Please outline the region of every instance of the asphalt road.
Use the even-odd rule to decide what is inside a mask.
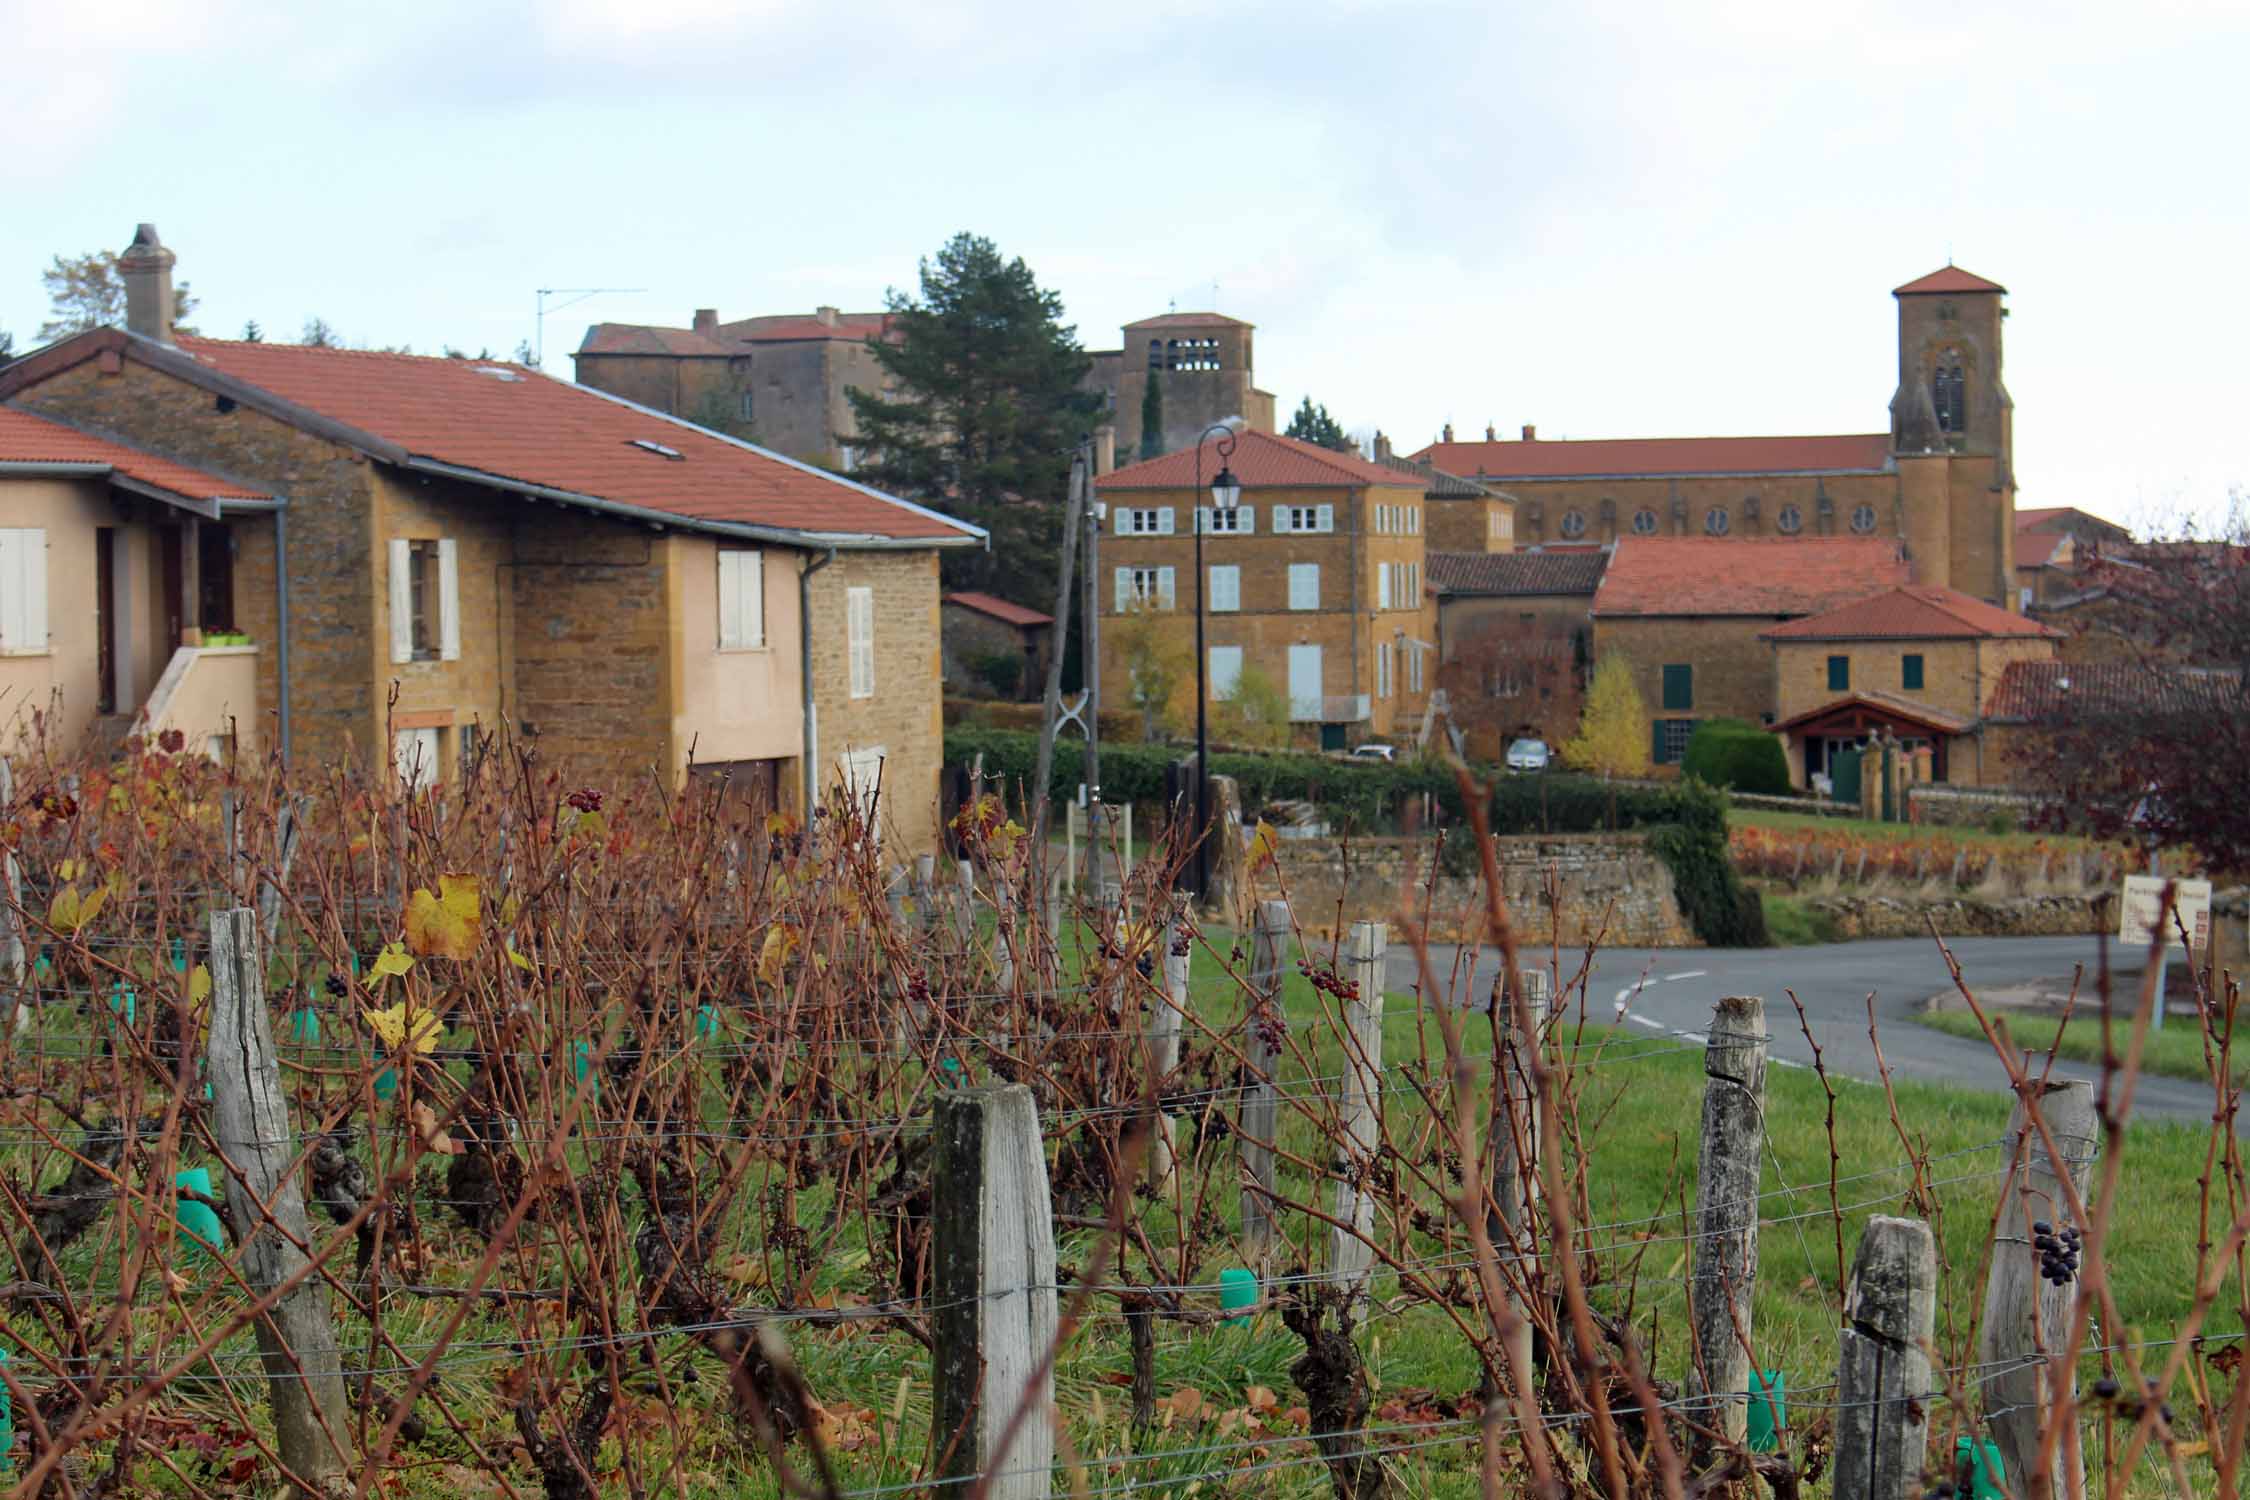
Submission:
[[[1943,956],[1932,940],[1902,939],[1774,949],[1610,949],[1599,952],[1584,986],[1575,983],[1585,955],[1566,951],[1561,954],[1561,987],[1589,1021],[1630,1026],[1699,1042],[1719,997],[1754,994],[1766,998],[1772,1058],[1782,1065],[1810,1065],[1813,1054],[1787,996],[1795,992],[1831,1077],[1878,1082],[1875,1046],[1868,1032],[1868,996],[1873,996],[1877,1038],[1894,1077],[2006,1092],[2007,1074],[1984,1041],[1959,1038],[1919,1025],[1912,1017],[1929,997],[1953,987]],[[2088,971],[2080,1002],[2090,1009],[2097,1002],[2092,978],[2098,948],[2093,937],[2062,938],[1962,938],[1950,944],[1972,991],[2068,977],[2078,964]],[[2144,1075],[2136,1086],[2135,1115],[2209,1120],[2215,1091],[2195,1081]],[[1482,1007],[1498,969],[1497,950],[1481,950],[1473,979],[1454,981],[1455,950],[1434,946],[1431,956],[1449,993]],[[2118,1004],[2137,1000],[2140,956],[2113,953]],[[1413,989],[1416,979],[1411,954],[1392,948],[1388,986],[1395,992]],[[2099,1068],[2058,1060],[2055,1074],[2099,1081]],[[1524,960],[1547,964],[1552,951],[1541,950]],[[2019,1045],[2032,1039],[2017,1027]]]

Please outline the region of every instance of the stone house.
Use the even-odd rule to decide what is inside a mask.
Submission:
[[[938,642],[938,551],[984,542],[978,529],[676,418],[512,364],[177,336],[171,327],[170,257],[148,226],[124,260],[129,326],[80,334],[0,369],[0,404],[202,470],[268,499],[266,515],[235,501],[179,521],[180,599],[229,601],[227,623],[251,641],[250,701],[230,700],[237,724],[258,724],[257,739],[301,758],[389,765],[409,784],[449,781],[474,760],[492,729],[507,724],[569,774],[612,785],[648,775],[724,774],[777,803],[795,805],[841,781],[884,788],[883,820],[902,849],[934,843],[941,730]],[[212,668],[184,635],[152,646],[191,682]],[[118,585],[139,596],[141,555],[116,546]]]
[[[1117,456],[1130,463],[1142,452],[1143,402],[1150,382],[1157,384],[1163,429],[1155,438],[1156,451],[1167,454],[1192,445],[1214,424],[1229,416],[1241,417],[1252,431],[1275,431],[1275,397],[1255,386],[1253,324],[1214,312],[1171,312],[1123,325],[1121,351],[1093,351],[1087,384],[1107,397]]]
[[[1825,539],[1858,536],[1888,540],[1901,548],[1916,582],[1947,586],[2007,607],[2017,599],[2011,400],[2001,380],[2004,287],[1951,265],[1895,288],[1898,374],[1887,431],[1866,434],[1545,441],[1527,424],[1519,441],[1454,441],[1451,429],[1415,456],[1497,488],[1515,502],[1515,534],[1522,544],[1672,537]]]
[[[2069,600],[2085,588],[2082,573],[2097,547],[2112,550],[2130,546],[2131,536],[2127,529],[2074,507],[2022,509],[2016,513],[2016,571],[2019,609],[2025,610]]]
[[[1511,551],[1515,546],[1513,502],[1492,487],[1441,470],[1427,460],[1396,456],[1389,438],[1377,431],[1373,441],[1373,460],[1426,485],[1425,544],[1431,552],[1494,553]]]
[[[1976,786],[2006,780],[1997,756],[1988,757],[1980,732],[1984,702],[2012,664],[2054,660],[2058,633],[2040,623],[1949,589],[1912,585],[1890,589],[1762,632],[1773,653],[1775,732],[1785,737],[1793,783],[1807,787],[1815,775],[1828,775],[1840,751],[1863,748],[1878,733],[1911,750],[1930,748],[1932,780]]]
[[[1593,658],[1592,601],[1608,562],[1607,549],[1507,552],[1430,552],[1427,564],[1436,599],[1437,679],[1472,758],[1498,760],[1511,740],[1530,736],[1557,746],[1577,732]]]
[[[980,591],[957,591],[944,595],[941,612],[944,684],[949,692],[1000,696],[1029,701],[1042,695],[1053,636],[1054,617]],[[982,668],[986,658],[1006,658],[1017,663],[1013,690],[1000,693]]]
[[[1982,707],[1983,750],[1992,783],[2021,785],[2044,731],[2058,724],[2119,719],[2131,734],[2150,720],[2186,716],[2225,716],[2239,712],[2242,679],[2237,669],[2155,664],[2118,660],[2080,661],[2030,659],[2011,662],[1999,676]]]
[[[1286,695],[1297,742],[1326,749],[1417,733],[1434,679],[1434,609],[1427,594],[1423,529],[1426,487],[1420,478],[1346,454],[1253,429],[1242,432],[1224,462],[1241,482],[1241,504],[1232,512],[1212,513],[1209,486],[1223,462],[1215,447],[1191,448],[1119,469],[1096,482],[1107,511],[1100,547],[1102,617],[1101,668],[1105,703],[1127,702],[1133,669],[1115,624],[1136,611],[1152,611],[1192,665],[1193,620],[1198,598],[1193,557],[1195,526],[1206,514],[1204,599],[1209,686],[1214,699],[1228,698],[1244,670],[1254,667]]]
[[[1880,537],[1828,537],[1761,540],[1631,536],[1617,542],[1592,601],[1595,659],[1619,652],[1630,662],[1652,725],[1652,757],[1659,767],[1677,765],[1697,722],[1713,716],[1771,725],[1777,718],[1773,652],[1761,635],[1770,628],[1910,581],[1909,567],[1896,540]]]

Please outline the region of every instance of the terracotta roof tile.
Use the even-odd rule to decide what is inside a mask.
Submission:
[[[1444,471],[1487,480],[1557,479],[1620,476],[1858,472],[1883,471],[1890,465],[1890,438],[1887,433],[1841,435],[1580,440],[1474,441],[1432,444],[1412,456],[1433,461]]]
[[[1950,265],[1894,288],[1894,295],[1957,293],[2003,293],[2007,290],[2001,285],[1954,266]]]
[[[1499,553],[1432,552],[1426,558],[1427,576],[1433,588],[1441,594],[1496,596],[1547,595],[1594,595],[1609,557],[1603,552],[1523,552]]]
[[[1836,608],[1783,624],[1761,633],[1764,638],[1780,640],[1971,639],[1998,637],[2055,637],[2059,632],[2006,610],[1943,586],[1905,585],[1849,602]]]
[[[178,351],[227,376],[422,458],[492,476],[684,518],[829,534],[949,542],[977,537],[977,529],[852,482],[608,395],[509,363],[181,337]]]
[[[703,358],[724,358],[738,352],[694,330],[659,326],[602,323],[590,326],[577,352],[581,355],[628,355]]]
[[[2076,539],[2070,533],[2058,531],[2019,531],[2015,543],[2015,564],[2018,568],[2047,566],[2054,562],[2056,553],[2074,551]]]
[[[1618,541],[1594,601],[1595,616],[1792,616],[1818,613],[1875,590],[1908,582],[1910,573],[1895,541],[1878,537],[1767,539],[1723,539],[1675,537],[1629,537]]]
[[[1375,463],[1424,484],[1426,495],[1433,499],[1488,499],[1493,493],[1486,485],[1441,470],[1427,460],[1419,460],[1392,455],[1375,459]]]
[[[2168,712],[2236,713],[2241,707],[2241,681],[2228,670],[2182,668],[2160,671],[2132,662],[2033,661],[2008,664],[1983,708],[1987,719],[2037,721],[2056,717],[2065,711],[2095,716],[2119,713]]]
[[[1053,619],[1051,615],[1005,600],[990,594],[974,591],[956,591],[943,596],[943,603],[959,606],[1017,627],[1051,626]]]
[[[202,501],[270,498],[269,494],[80,430],[27,411],[0,407],[0,463],[99,465],[124,478],[187,499]]]
[[[889,315],[881,312],[868,313],[840,313],[832,324],[814,315],[776,315],[755,317],[720,325],[719,332],[724,337],[750,343],[838,340],[862,342],[889,329]]]
[[[1254,327],[1242,320],[1211,312],[1186,312],[1159,315],[1124,325],[1125,329],[1181,329],[1214,326]]]
[[[1246,489],[1384,487],[1424,491],[1429,481],[1419,474],[1409,474],[1344,453],[1274,434],[1249,429],[1239,435],[1233,454],[1226,461]],[[1196,449],[1191,447],[1119,469],[1095,481],[1099,491],[1195,488],[1198,479]],[[1215,442],[1203,445],[1200,478],[1206,487],[1222,465]]]

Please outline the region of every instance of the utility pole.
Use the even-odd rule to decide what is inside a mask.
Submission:
[[[1087,737],[1084,766],[1088,803],[1089,880],[1098,903],[1100,898],[1101,862],[1104,832],[1099,770],[1100,652],[1099,602],[1099,543],[1106,506],[1091,497],[1091,467],[1088,463],[1089,502],[1084,509],[1084,617],[1082,637],[1085,730]]]

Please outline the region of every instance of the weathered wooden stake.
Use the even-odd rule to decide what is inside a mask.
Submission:
[[[7,1025],[9,1030],[19,1029],[28,1022],[30,1011],[26,986],[29,963],[20,904],[22,899],[20,867],[12,845],[0,857],[0,880],[4,880],[6,909],[0,912],[0,973],[14,998],[8,1006]],[[0,757],[0,810],[13,805],[12,768],[7,760]]]
[[[1357,995],[1344,1003],[1345,1083],[1341,1104],[1343,1134],[1339,1142],[1333,1216],[1342,1227],[1332,1227],[1331,1269],[1335,1282],[1349,1293],[1344,1316],[1355,1322],[1364,1316],[1373,1261],[1374,1195],[1362,1189],[1363,1177],[1372,1168],[1381,1133],[1384,993],[1382,985],[1387,939],[1385,923],[1361,921],[1353,924],[1348,971]]]
[[[1919,1493],[1928,1436],[1929,1405],[1934,1399],[1927,1345],[1934,1329],[1936,1290],[1935,1246],[1930,1226],[1919,1220],[1875,1215],[1868,1221],[1858,1248],[1847,1293],[1846,1324],[1840,1335],[1833,1494],[1860,1500],[1904,1500]]]
[[[249,1292],[262,1296],[304,1271],[311,1236],[299,1182],[289,1169],[298,1158],[265,1001],[265,971],[255,911],[245,906],[212,913],[209,920],[213,985],[208,1057],[215,1139],[225,1165],[225,1192],[242,1249],[241,1266]],[[255,1328],[269,1383],[280,1457],[297,1475],[319,1487],[343,1475],[348,1461],[341,1445],[349,1423],[338,1348],[325,1284],[308,1276],[280,1298]]]
[[[2002,1190],[1978,1341],[1978,1361],[1986,1372],[1981,1382],[1984,1406],[1995,1413],[1988,1425],[2012,1482],[2032,1472],[2041,1448],[2041,1425],[2055,1404],[2075,1401],[2075,1378],[2069,1370],[2060,1371],[2061,1389],[2050,1358],[2067,1341],[2076,1286],[2055,1287],[2042,1278],[2032,1225],[2044,1221],[2058,1237],[2070,1218],[2060,1176],[2065,1170],[2083,1202],[2098,1144],[2099,1124],[2090,1082],[2050,1080],[2040,1099],[2041,1116],[2066,1162],[2051,1161],[2019,1098],[2000,1146],[2007,1177]],[[2074,1473],[2055,1472],[2048,1492],[2061,1497],[2083,1493],[2082,1462]],[[2056,1464],[2068,1462],[2067,1450],[2057,1447]]]
[[[1274,1078],[1281,1055],[1265,1019],[1275,1026],[1283,1025],[1281,992],[1284,954],[1289,930],[1289,908],[1284,901],[1259,902],[1254,932],[1250,982],[1253,1019],[1243,1043],[1247,1065],[1238,1112],[1238,1138],[1242,1176],[1241,1235],[1254,1254],[1265,1255],[1274,1234],[1273,1193],[1276,1181],[1274,1143],[1277,1114],[1277,1099]]]
[[[944,1092],[936,1097],[933,1233],[933,1445],[941,1481],[988,1476],[982,1493],[994,1500],[1044,1500],[1052,1493],[1054,1390],[1050,1353],[1058,1326],[1052,1207],[1036,1106],[1027,1086],[1009,1086]]]
[[[1184,899],[1175,901],[1172,918],[1166,929],[1162,957],[1165,999],[1155,1005],[1149,1033],[1150,1067],[1160,1080],[1178,1067],[1181,1048],[1182,1021],[1189,999],[1191,952]],[[1150,1146],[1150,1180],[1160,1193],[1174,1189],[1176,1172],[1174,1120],[1159,1109]]]
[[[1745,1436],[1752,1362],[1749,1345],[1758,1259],[1759,1190],[1765,1139],[1764,1106],[1768,1043],[1764,1003],[1760,997],[1727,997],[1717,1003],[1706,1046],[1691,1304],[1690,1394],[1707,1402],[1697,1419],[1736,1442]]]
[[[296,798],[283,802],[277,819],[276,838],[278,856],[276,873],[261,883],[259,902],[261,928],[268,947],[276,943],[282,914],[284,893],[298,842],[299,811]]]
[[[1499,1010],[1495,1088],[1486,1142],[1493,1209],[1487,1216],[1487,1232],[1499,1265],[1504,1292],[1520,1321],[1511,1339],[1510,1368],[1528,1373],[1533,1369],[1533,1330],[1528,1320],[1529,1307],[1516,1288],[1539,1253],[1535,1209],[1541,1197],[1540,1122],[1533,1065],[1549,1009],[1545,970],[1519,968],[1515,1007],[1510,1011],[1503,976],[1494,981],[1491,1003]]]

